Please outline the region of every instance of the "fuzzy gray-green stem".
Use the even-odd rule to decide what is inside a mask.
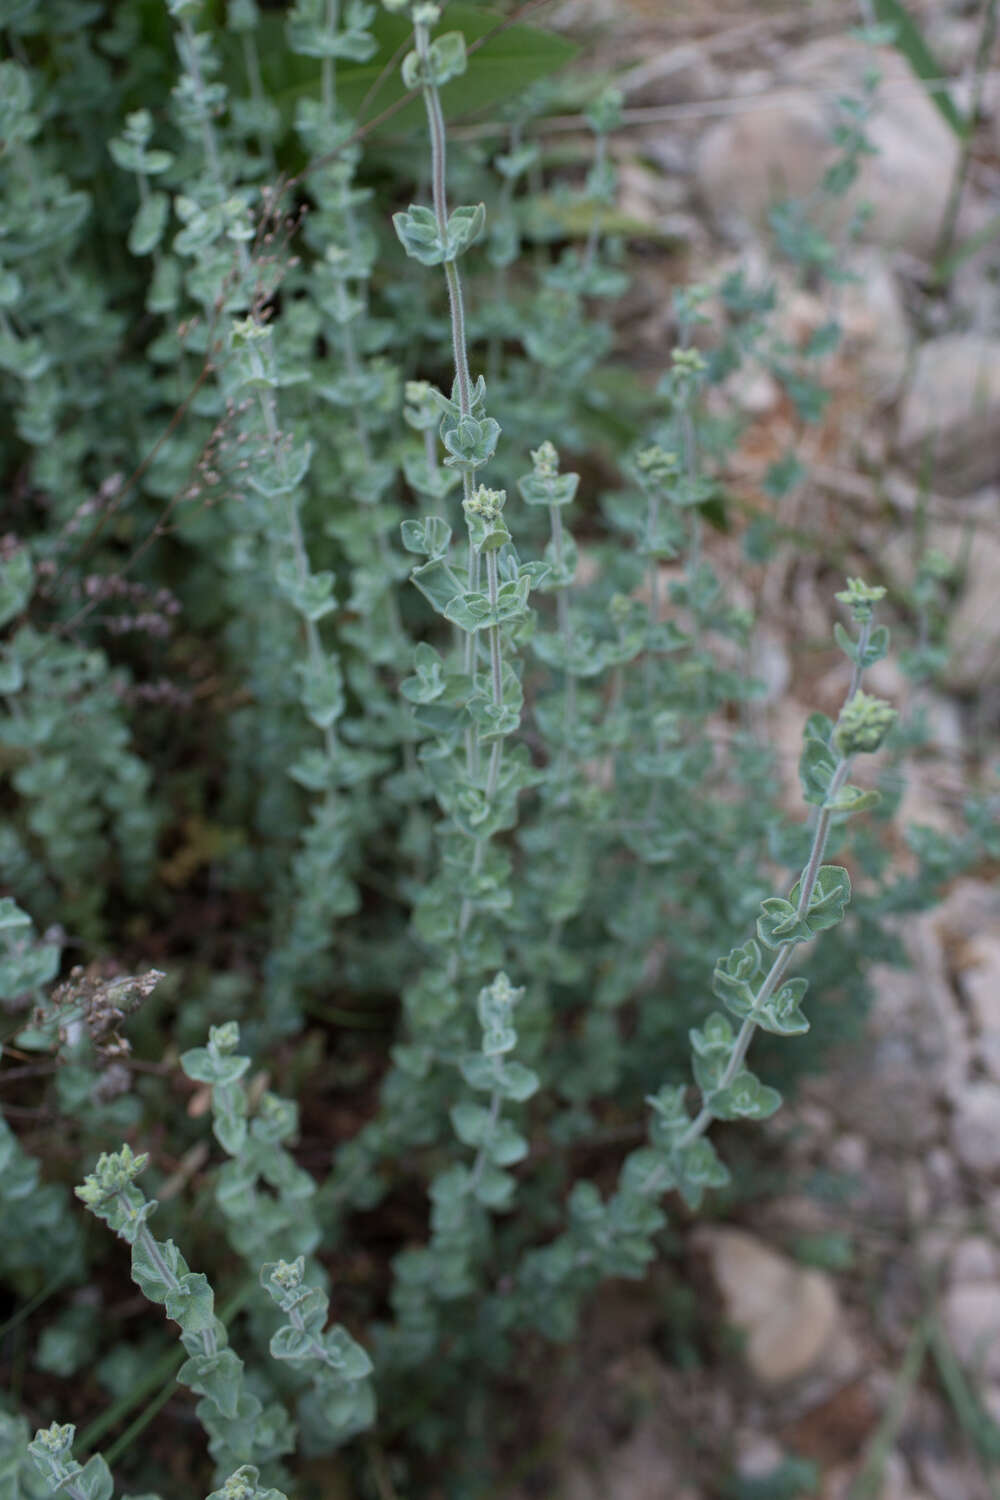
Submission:
[[[494,707],[501,708],[503,700],[502,683],[502,661],[499,625],[494,624],[489,627],[489,643],[491,666],[491,681]],[[495,613],[498,607],[498,569],[495,551],[489,551],[486,558],[487,583],[488,593],[491,610]]]
[[[582,265],[583,271],[588,272],[592,267],[595,259],[603,221],[602,204],[597,200],[594,207],[594,214],[588,235]],[[599,179],[607,157],[607,135],[602,130],[596,135],[594,162],[595,181]]]
[[[489,630],[493,706],[500,711],[503,706],[502,661],[501,634],[499,625],[492,625]],[[487,777],[486,793],[487,801],[491,803],[496,791],[502,754],[502,738],[498,737],[493,741]],[[486,554],[487,585],[491,609],[495,612],[498,606],[498,568],[496,551],[492,550]]]
[[[568,586],[560,586],[556,595],[557,623],[566,658],[565,679],[565,719],[563,729],[563,743],[560,755],[560,767],[565,772],[569,759],[569,742],[576,722],[576,680],[570,668],[570,658],[573,640],[572,624],[569,608]],[[560,505],[550,505],[549,510],[553,551],[558,572],[562,574],[564,567],[564,540]]]
[[[850,702],[860,689],[865,668],[865,658],[868,649],[872,627],[872,619],[863,621],[859,634],[850,685],[847,696],[846,702]]]
[[[439,474],[440,470],[436,437],[433,428],[427,427],[423,431],[425,454],[429,474],[434,481]]]
[[[647,497],[647,535],[651,548],[647,571],[649,596],[648,607],[648,623],[651,632],[659,625],[660,607],[659,574],[659,561],[651,546],[659,523],[660,497],[655,485],[651,485]],[[645,686],[648,706],[654,701],[655,674],[655,657],[652,650],[647,649],[644,671]]]
[[[431,146],[431,189],[433,209],[441,243],[446,244],[448,223],[446,132],[439,91],[434,82],[426,82],[422,88]],[[464,302],[461,278],[455,259],[446,259],[443,264],[448,292],[453,356],[460,414],[464,417],[471,415],[472,384],[468,358]],[[495,706],[502,707],[502,670],[499,628],[491,627],[489,634],[493,699]],[[425,23],[417,22],[414,29],[415,48],[426,79],[430,79],[429,30]],[[489,801],[495,795],[502,756],[502,739],[493,742],[487,774],[486,794]],[[472,727],[466,734],[466,756],[470,775],[478,774],[478,736]],[[476,635],[469,632],[465,644],[465,670],[475,681]],[[491,602],[496,607],[497,582],[495,554],[487,554],[487,580]],[[468,584],[471,591],[479,587],[479,556],[470,548],[468,567]],[[463,469],[463,496],[466,501],[472,496],[475,479],[474,471]],[[476,839],[473,870],[480,868],[485,848],[484,839]],[[471,915],[471,905],[466,899],[462,905],[459,926],[462,935]]]
[[[446,244],[448,219],[446,169],[447,165],[445,124],[437,85],[427,82],[422,89],[427,118],[431,148],[431,187],[433,208],[441,243]],[[464,417],[471,415],[471,380],[467,350],[464,303],[460,273],[455,260],[446,260],[443,266],[448,290],[452,347],[460,413]],[[429,77],[429,31],[426,25],[418,22],[414,29],[415,47],[425,75]],[[475,636],[470,634],[466,639],[464,664],[467,675],[475,676]],[[469,730],[466,738],[467,754],[470,770],[474,770],[477,757],[475,730]],[[468,570],[470,591],[478,586],[478,559],[470,550]],[[463,469],[463,499],[468,500],[473,492],[475,471]]]
[[[494,330],[489,341],[487,361],[489,380],[491,384],[499,379],[501,359],[501,341],[499,333]],[[495,305],[500,306],[508,299],[508,266],[504,263],[496,265],[494,274],[493,297]],[[515,183],[513,175],[504,177],[500,192],[498,215],[501,222],[510,217]],[[512,157],[519,149],[522,137],[521,120],[516,120],[511,123],[508,150]]]
[[[258,50],[253,33],[245,30],[242,34],[242,47],[245,69],[252,99],[261,115],[267,103],[261,76]],[[269,137],[262,131],[258,133],[258,144],[273,175],[276,169],[273,145]]]
[[[478,1150],[473,1166],[467,1189],[468,1194],[474,1193],[488,1160],[488,1145],[500,1116],[503,1096],[501,1088],[497,1087],[492,1091],[489,1107],[489,1114],[483,1140]]]
[[[742,1067],[757,1025],[754,1016],[774,993],[786,973],[798,944],[792,942],[782,947],[776,956],[755,997],[751,1012],[744,1020],[718,1087],[721,1091],[731,1085]],[[796,907],[796,916],[801,919],[807,912],[822,862],[833,818],[833,808],[825,805],[815,827],[809,859],[801,877],[799,898]],[[687,1147],[703,1133],[713,1118],[711,1109],[705,1104],[678,1142],[678,1150]],[[827,802],[834,803],[845,782],[849,769],[849,758],[841,757],[835,769],[827,795]]]
[[[319,1340],[309,1335],[309,1350],[312,1356],[336,1372],[340,1368],[329,1352]],[[296,1330],[301,1333],[306,1333],[306,1324],[297,1308],[292,1307],[287,1313],[289,1321]]]
[[[170,1269],[160,1253],[159,1246],[146,1225],[142,1223],[136,1236],[135,1245],[141,1245],[143,1250],[156,1267],[165,1284],[175,1290],[179,1288],[180,1282]],[[214,1330],[210,1328],[203,1331],[201,1336],[206,1355],[214,1355],[217,1351],[217,1340]]]
[[[289,533],[296,572],[299,583],[305,585],[310,575],[308,557],[297,506],[289,495],[286,510]],[[271,447],[280,464],[284,461],[275,400],[272,391],[263,385],[259,391],[259,403]],[[311,665],[320,669],[325,659],[316,622],[306,616],[304,620],[308,653]],[[336,756],[337,743],[332,724],[323,728],[324,747],[331,760]],[[260,376],[264,375],[264,367],[256,348],[251,345],[255,373]]]
[[[351,409],[360,450],[366,467],[370,468],[374,462],[370,434],[363,407],[358,401],[352,400]],[[360,368],[356,345],[350,319],[345,315],[340,325],[345,365],[355,387]],[[393,632],[399,638],[402,633],[402,624],[395,592],[391,583],[387,593],[389,622]],[[376,532],[376,543],[382,564],[391,575],[391,552],[385,532],[380,529]],[[338,297],[338,310],[342,315],[347,313],[347,294],[344,284],[341,280],[337,285]]]
[[[321,83],[324,112],[328,120],[332,120],[336,106],[336,70],[334,57],[324,57],[322,61]],[[336,30],[339,20],[339,0],[326,0],[325,30],[332,36]]]
[[[446,244],[448,219],[446,184],[446,133],[439,92],[435,83],[425,83],[423,93],[430,137],[432,162],[431,182],[433,207],[442,244]],[[471,384],[466,345],[464,306],[460,276],[455,260],[445,260],[444,267],[448,290],[451,319],[452,341],[460,410],[463,416],[469,416],[471,409]],[[429,76],[429,32],[426,24],[417,22],[414,31],[415,47],[426,76]],[[472,475],[467,480],[471,494]]]
[[[205,84],[199,61],[195,35],[186,16],[181,13],[180,18],[181,38],[184,45],[179,47],[184,65],[188,70],[197,94],[204,150],[213,177],[220,193],[224,193],[225,186],[215,134],[205,100]],[[246,256],[245,248],[240,241],[240,247]]]

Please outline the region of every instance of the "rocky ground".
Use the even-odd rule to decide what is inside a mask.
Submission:
[[[642,1289],[608,1293],[595,1308],[584,1346],[550,1382],[542,1426],[553,1439],[525,1457],[508,1495],[571,1500],[774,1500],[809,1493],[831,1500],[983,1500],[1000,1495],[1000,883],[991,868],[954,884],[941,908],[903,928],[912,968],[879,970],[866,1043],[807,1086],[767,1129],[767,1186],[733,1218],[678,1231],[677,1256]],[[955,220],[953,247],[982,239],[942,287],[932,275],[961,145],[900,56],[883,50],[881,102],[857,193],[875,208],[846,262],[859,278],[841,296],[845,343],[823,374],[835,391],[825,421],[809,437],[814,476],[797,502],[797,523],[814,534],[847,538],[855,561],[874,556],[885,576],[908,579],[918,532],[961,567],[964,582],[950,626],[951,663],[925,699],[933,741],[914,769],[902,819],[953,828],[964,788],[997,759],[1000,703],[1000,229],[1000,54],[995,41],[982,84],[967,181]],[[845,33],[860,17],[850,6],[647,1],[565,0],[556,18],[624,79],[629,113],[618,146],[624,214],[648,227],[660,251],[642,256],[619,332],[637,361],[657,369],[671,343],[671,285],[706,279],[726,263],[770,266],[765,214],[776,190],[807,196],[828,164],[835,97],[858,87],[868,57]],[[791,556],[771,564],[762,591],[764,626],[758,672],[772,684],[765,725],[793,765],[803,718],[842,688],[796,658],[795,640],[828,632],[830,614],[814,558]],[[764,467],[795,435],[781,390],[762,371],[732,392],[755,420],[728,479],[757,495]],[[974,100],[980,8],[934,2],[921,21],[960,108]],[[781,301],[786,336],[796,339],[829,318],[829,304],[785,280]],[[910,689],[888,663],[874,687],[897,702]]]

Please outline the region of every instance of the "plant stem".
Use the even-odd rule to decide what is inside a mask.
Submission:
[[[245,69],[253,101],[261,115],[267,103],[262,83],[257,46],[253,33],[245,30],[242,34],[242,47]],[[276,167],[272,140],[262,131],[258,131],[258,145],[267,162],[272,174],[276,171]]]
[[[288,495],[286,507],[287,522],[298,583],[305,585],[310,575],[308,556],[298,510],[293,496]],[[259,403],[270,445],[279,464],[283,466],[286,461],[279,428],[276,403],[272,390],[262,385],[259,391]],[[326,660],[316,621],[306,617],[304,622],[308,654],[311,666],[319,670]],[[326,725],[322,731],[324,747],[329,758],[334,760],[337,750],[337,740],[332,725]],[[255,347],[250,345],[256,373],[260,378],[265,374],[264,365]]]
[[[171,1378],[187,1356],[184,1349],[171,1348],[120,1398],[97,1417],[79,1436],[73,1446],[77,1456],[93,1450],[104,1434],[126,1416],[149,1392],[164,1382],[163,1387],[139,1416],[116,1441],[108,1456],[109,1463],[117,1461],[134,1438],[176,1390],[176,1382]],[[227,1328],[236,1315],[257,1292],[260,1284],[255,1276],[249,1278],[219,1311],[219,1319]]]
[[[491,385],[500,379],[502,340],[495,328],[490,337],[487,360],[488,376]],[[496,265],[493,280],[493,301],[496,308],[505,305],[508,297],[508,267],[505,263]],[[515,184],[513,176],[504,176],[501,187],[497,214],[501,223],[510,218]],[[522,136],[522,123],[519,118],[511,123],[508,150],[512,156],[520,147]]]
[[[582,266],[584,272],[589,272],[593,265],[598,247],[603,221],[603,207],[599,199],[595,204],[593,217],[588,235]],[[597,134],[595,144],[594,167],[595,178],[598,182],[607,157],[607,135],[602,131]]]
[[[730,1086],[740,1071],[758,1024],[754,1016],[774,993],[788,969],[798,944],[792,941],[779,950],[755,998],[753,1009],[743,1022],[728,1063],[717,1087],[722,1090]],[[796,906],[796,915],[801,919],[807,912],[822,862],[833,816],[832,808],[823,807],[814,831],[810,856],[801,878],[799,899]],[[703,1134],[713,1117],[711,1109],[705,1104],[677,1143],[680,1150],[686,1147]],[[826,799],[833,803],[845,783],[849,769],[849,759],[842,757],[837,764]]]
[[[565,673],[566,681],[566,712],[565,735],[568,740],[575,722],[576,712],[576,680],[568,665],[573,642],[573,634],[569,606],[569,593],[567,587],[560,587],[556,593],[557,622],[566,655],[567,665]],[[561,507],[552,504],[549,508],[552,540],[557,569],[562,572],[564,565],[564,538],[561,517]],[[564,754],[568,755],[568,748],[564,743]]]
[[[492,1091],[489,1108],[489,1116],[483,1140],[479,1148],[473,1167],[467,1190],[469,1194],[474,1193],[487,1163],[487,1149],[500,1115],[503,1095],[499,1087]]]
[[[660,610],[659,561],[651,549],[647,570],[649,599],[648,604],[648,624],[651,633],[659,624]],[[647,497],[647,541],[651,545],[659,523],[660,505],[660,496],[655,485],[651,485]],[[648,707],[652,707],[655,699],[656,660],[654,651],[647,646],[644,668],[644,680]]]
[[[503,706],[502,662],[501,634],[499,625],[490,626],[489,637],[493,705],[499,711]],[[487,802],[492,802],[496,792],[502,755],[503,739],[499,735],[492,744],[486,787]],[[498,605],[498,568],[496,552],[491,550],[486,555],[487,586],[491,608],[495,611]]]
[[[848,1500],[874,1500],[881,1490],[886,1461],[900,1434],[909,1403],[923,1367],[931,1338],[932,1314],[924,1313],[913,1331],[884,1414],[867,1445],[864,1460],[848,1492]]]
[[[402,624],[395,592],[391,585],[391,552],[385,532],[379,528],[376,534],[376,543],[382,564],[390,574],[390,585],[387,592],[389,621],[394,634],[398,637],[402,634]],[[350,404],[360,450],[366,467],[370,468],[374,461],[369,428],[363,406],[356,400]],[[355,386],[360,372],[360,365],[353,331],[350,320],[345,317],[340,325],[345,363],[348,374]],[[347,292],[342,280],[338,285],[338,304],[341,313],[347,309]]]
[[[203,146],[209,167],[220,195],[224,195],[225,184],[215,134],[205,99],[205,84],[199,61],[195,35],[186,16],[182,13],[180,17],[180,30],[179,47],[183,63],[190,75],[195,88],[199,104]],[[243,257],[248,256],[244,245],[239,242]]]
[[[489,641],[493,703],[496,708],[501,708],[503,703],[502,680],[502,663],[500,633],[500,626],[494,624],[489,627]],[[497,560],[495,551],[489,551],[486,557],[487,585],[491,609],[495,612],[498,606],[498,573]]]
[[[935,252],[936,279],[940,282],[944,279],[945,266],[953,245],[961,202],[970,165],[975,124],[981,110],[986,77],[997,32],[998,0],[984,0],[980,30],[974,66],[974,78],[968,116],[961,140],[959,155],[952,181]]]
[[[850,685],[847,697],[848,703],[860,689],[865,667],[864,659],[869,645],[872,626],[872,622],[869,620],[864,622],[861,628],[857,645],[856,658],[854,663]]]
[[[140,1228],[136,1240],[137,1247],[141,1243],[143,1250],[150,1258],[166,1284],[175,1290],[180,1286],[179,1280],[171,1271],[160,1253],[159,1246],[147,1226],[143,1224]],[[217,1339],[213,1329],[209,1328],[202,1333],[202,1340],[206,1355],[214,1355],[217,1351]]]
[[[321,82],[323,106],[328,121],[332,121],[336,107],[336,61],[334,57],[324,57],[322,61]],[[325,28],[332,37],[338,27],[339,17],[339,0],[327,0],[325,22]]]
[[[447,165],[445,124],[437,86],[428,82],[422,89],[427,118],[431,148],[431,189],[434,214],[442,243],[446,242],[448,218],[446,176]],[[462,417],[471,415],[471,378],[468,360],[464,302],[460,274],[455,260],[447,260],[443,265],[448,291],[452,347],[459,408]],[[414,30],[415,47],[426,75],[429,68],[429,31],[426,24],[418,23]],[[474,634],[468,634],[465,641],[464,664],[466,673],[475,678],[476,643]],[[467,758],[470,774],[474,774],[478,756],[475,729],[471,727],[466,736]],[[478,588],[479,576],[478,558],[470,547],[468,567],[468,586],[470,591]],[[463,469],[463,500],[472,498],[475,476],[474,471]]]

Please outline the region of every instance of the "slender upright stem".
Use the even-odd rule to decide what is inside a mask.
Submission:
[[[718,1086],[720,1090],[729,1087],[740,1072],[758,1023],[755,1018],[777,989],[789,967],[798,943],[789,943],[779,950],[755,997],[753,1009],[743,1022],[732,1052]],[[834,812],[828,807],[823,807],[815,828],[809,858],[801,878],[799,898],[796,905],[796,916],[801,919],[807,912],[822,863]],[[677,1143],[680,1150],[686,1147],[703,1134],[713,1117],[711,1109],[705,1104]],[[827,793],[827,801],[834,803],[846,780],[849,769],[849,758],[840,757]]]
[[[491,384],[499,379],[501,359],[501,338],[495,328],[490,337],[488,352],[488,377]],[[506,263],[496,265],[493,280],[493,304],[498,308],[506,303],[508,287],[508,267]],[[515,184],[513,176],[504,176],[499,198],[498,215],[501,223],[510,218]],[[510,125],[509,150],[512,156],[520,147],[522,135],[521,120],[516,120]]]
[[[488,1147],[500,1115],[503,1096],[502,1092],[498,1086],[493,1091],[490,1099],[488,1120],[484,1131],[483,1140],[478,1150],[467,1186],[467,1193],[473,1194],[488,1162]]]
[[[308,555],[298,510],[294,496],[288,495],[286,506],[287,524],[298,583],[305,584],[310,575]],[[278,421],[277,407],[273,392],[269,387],[262,385],[259,390],[259,404],[267,432],[269,444],[279,465],[284,465],[285,457]],[[316,622],[306,616],[304,623],[308,655],[312,666],[319,669],[326,659]],[[332,725],[326,725],[322,732],[326,752],[332,761],[337,751],[337,740]],[[257,376],[264,376],[264,367],[258,352],[253,348],[253,359]]]
[[[583,270],[587,273],[592,267],[596,256],[603,220],[603,210],[601,202],[597,200],[594,207],[594,214],[589,231],[583,259]],[[595,176],[598,180],[607,158],[607,136],[603,131],[596,135],[594,165]]]
[[[423,92],[430,136],[432,162],[431,183],[433,207],[442,244],[446,242],[448,219],[446,184],[446,131],[439,93],[435,86],[425,85]],[[461,414],[466,417],[471,411],[471,384],[466,343],[464,306],[460,274],[454,259],[444,262],[450,307],[453,351]],[[416,50],[425,68],[429,67],[429,32],[425,25],[417,24],[415,31]]]
[[[438,91],[435,85],[426,84],[423,91],[431,148],[431,188],[434,213],[441,242],[446,242],[448,219],[446,175],[447,165],[445,124]],[[464,304],[460,273],[454,259],[443,262],[449,300],[452,347],[459,408],[462,417],[470,416],[472,384],[468,361]],[[414,30],[415,47],[425,71],[429,68],[429,32],[426,25],[418,23]],[[466,673],[474,677],[476,644],[474,635],[468,634],[465,643],[464,664]],[[468,586],[471,591],[478,587],[479,576],[478,559],[470,547],[468,570]],[[463,471],[463,499],[468,500],[474,491],[475,473],[467,469]],[[469,729],[466,739],[468,760],[471,770],[476,758],[474,729]]]
[[[563,741],[560,757],[560,766],[564,773],[569,761],[569,741],[575,726],[577,705],[576,680],[570,668],[570,659],[573,642],[572,623],[569,606],[569,592],[567,587],[560,586],[556,595],[557,623],[566,658],[565,681],[565,717],[563,729]],[[549,505],[549,511],[553,551],[558,571],[562,574],[564,567],[564,537],[561,516],[561,508],[557,505]]]
[[[322,58],[321,84],[324,112],[328,121],[332,121],[336,108],[336,61],[333,56]],[[326,0],[325,28],[330,37],[335,33],[339,22],[339,0]]]
[[[180,15],[180,35],[182,60],[189,72],[198,97],[203,146],[210,170],[220,194],[224,192],[225,184],[215,135],[208,109],[205,104],[206,90],[198,53],[196,37],[186,16]]]
[[[142,1249],[156,1267],[165,1285],[175,1290],[179,1287],[180,1282],[163,1259],[158,1244],[144,1223],[140,1228],[136,1238],[136,1246],[141,1245]],[[217,1351],[217,1339],[214,1330],[210,1327],[201,1334],[204,1349],[207,1355],[214,1355]]]
[[[252,98],[261,118],[267,102],[261,78],[258,51],[253,33],[245,30],[242,34],[242,48],[245,68]],[[275,168],[273,144],[263,130],[258,130],[257,137],[260,148],[273,174]]]
[[[969,111],[961,141],[958,159],[952,179],[936,248],[937,276],[942,279],[946,262],[953,244],[961,202],[970,165],[975,127],[982,105],[986,77],[997,32],[998,14],[998,0],[984,0],[974,68],[974,76]]]
[[[489,631],[489,642],[491,666],[492,691],[494,707],[501,708],[503,703],[500,629],[498,625],[491,625]],[[487,586],[491,610],[495,612],[498,606],[498,572],[496,552],[491,550],[486,556]]]
[[[437,478],[440,471],[437,442],[433,428],[424,428],[424,443],[428,472],[432,480]]]
[[[201,110],[203,143],[207,162],[220,194],[225,193],[225,184],[214,130],[205,100],[205,84],[198,57],[195,37],[187,18],[182,15],[179,45],[183,60],[193,81]],[[269,445],[279,466],[283,466],[286,461],[282,445],[276,398],[270,386],[263,382],[259,388],[259,405],[265,424]],[[286,508],[287,522],[297,577],[304,584],[310,575],[307,550],[297,507],[293,497],[289,496]],[[307,618],[305,624],[308,655],[313,666],[321,666],[325,657],[316,622]],[[238,240],[237,251],[241,271],[246,278],[252,264],[245,242]],[[323,729],[324,748],[332,760],[337,748],[332,725]],[[251,345],[251,356],[258,379],[266,374],[264,363],[256,346]],[[273,361],[273,331],[268,327],[266,343],[268,358]]]
[[[651,550],[647,566],[648,594],[648,624],[651,633],[659,625],[661,605],[660,596],[659,559]],[[660,498],[656,485],[650,485],[647,497],[647,539],[651,546],[659,524]],[[655,702],[656,668],[655,652],[647,646],[644,668],[645,687],[648,707],[652,707]]]
[[[489,628],[489,638],[493,705],[498,710],[502,709],[503,701],[501,635],[499,626],[494,625]],[[496,792],[502,755],[503,737],[497,737],[493,742],[487,776],[486,792],[487,800],[491,802]],[[498,572],[497,555],[495,551],[489,551],[486,556],[487,587],[491,607],[495,612],[498,602]]]
[[[865,660],[870,640],[872,625],[871,619],[863,623],[860,631],[848,695],[846,702],[850,701],[860,689],[865,668]]]
[[[364,409],[360,402],[352,400],[351,407],[358,443],[365,466],[370,469],[374,462],[370,433]],[[360,364],[350,319],[346,315],[340,325],[345,365],[354,385],[360,372]],[[398,637],[403,630],[397,601],[390,577],[390,585],[387,592],[389,622],[393,633]],[[392,555],[385,532],[379,528],[376,534],[376,543],[383,566],[390,572]],[[345,286],[342,280],[338,285],[338,302],[340,313],[346,313],[348,300]]]

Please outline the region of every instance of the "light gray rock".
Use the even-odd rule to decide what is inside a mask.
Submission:
[[[723,1299],[727,1321],[746,1335],[744,1354],[752,1373],[764,1384],[777,1385],[794,1381],[815,1372],[832,1349],[843,1318],[833,1279],[818,1270],[803,1268],[744,1231],[708,1228],[698,1235],[696,1243],[707,1252],[714,1277]]]
[[[656,49],[652,56],[625,73],[619,82],[625,91],[630,106],[644,106],[697,101],[726,93],[726,77],[711,61],[703,49],[695,43],[684,43],[664,50]]]
[[[699,190],[720,230],[738,243],[749,233],[766,229],[769,208],[782,199],[805,196],[816,185],[829,155],[829,130],[822,104],[805,91],[787,91],[780,101],[769,102],[766,98],[710,128],[700,142],[695,159],[695,174]]]
[[[928,17],[926,39],[936,59],[943,68],[950,70],[959,70],[972,62],[976,51],[980,28],[975,17],[967,17],[931,12]],[[957,80],[951,91],[953,97],[960,97],[964,80]]]
[[[924,344],[917,355],[912,377],[902,403],[897,441],[900,456],[910,469],[925,477],[932,488],[949,495],[964,496],[1000,478],[1000,341],[972,333],[945,334]]]
[[[858,370],[864,392],[880,404],[894,401],[902,388],[910,354],[911,336],[898,280],[882,252],[862,247],[850,256],[848,269],[856,279],[846,283],[839,317],[843,328],[843,356],[846,364]]]
[[[995,518],[1000,515],[1000,485],[955,503],[956,522],[934,522],[926,529],[925,546],[941,551],[961,573],[961,591],[948,617],[947,638],[950,653],[942,675],[947,688],[978,701],[986,689],[1000,685],[1000,611],[997,607],[998,581],[1000,577],[1000,537]],[[887,537],[882,556],[896,587],[904,590],[914,577],[913,538],[908,528],[900,528]],[[976,528],[971,533],[964,520],[967,515]],[[941,506],[953,503],[941,496]],[[1000,428],[993,442],[1000,443]]]
[[[978,1055],[991,1078],[1000,1082],[1000,935],[984,934],[975,941],[969,964],[961,972],[961,984],[971,1011],[976,1031],[975,1043]]]
[[[963,1365],[992,1381],[1000,1381],[1000,1282],[960,1282],[949,1288],[943,1299],[943,1313],[945,1328],[956,1355]]]
[[[962,986],[969,1001],[980,1032],[1000,1031],[1000,933],[988,933],[977,938],[971,952],[967,956],[968,962],[962,970]]]
[[[968,552],[968,563],[963,590],[949,624],[949,641],[952,653],[946,672],[949,685],[978,697],[986,687],[1000,683],[1000,610],[998,606],[998,583],[1000,579],[1000,541],[996,534],[979,529]],[[1000,426],[995,441],[1000,446]]]
[[[952,1284],[994,1282],[1000,1274],[1000,1259],[992,1242],[984,1235],[967,1235],[955,1246],[950,1258],[948,1268],[949,1279]]]
[[[830,141],[837,121],[835,100],[841,94],[858,94],[872,55],[867,48],[846,38],[819,40],[791,54],[775,87],[764,99],[709,129],[698,148],[696,168],[701,191],[720,227],[740,238],[766,224],[768,211],[777,199],[804,196],[816,188],[836,152]],[[831,208],[831,224],[842,223],[864,200],[874,207],[864,233],[872,242],[927,258],[933,255],[958,154],[958,141],[897,52],[886,49],[877,54],[883,82],[878,106],[867,131],[878,154],[865,159],[857,181],[840,205]]]
[[[767,706],[781,700],[787,691],[791,680],[791,663],[785,641],[775,633],[762,629],[754,634],[750,670],[752,676],[764,683],[764,690],[760,701]]]
[[[972,1082],[967,1084],[957,1105],[952,1122],[952,1145],[961,1164],[970,1172],[988,1174],[1000,1169],[1000,1085],[987,1082]]]

